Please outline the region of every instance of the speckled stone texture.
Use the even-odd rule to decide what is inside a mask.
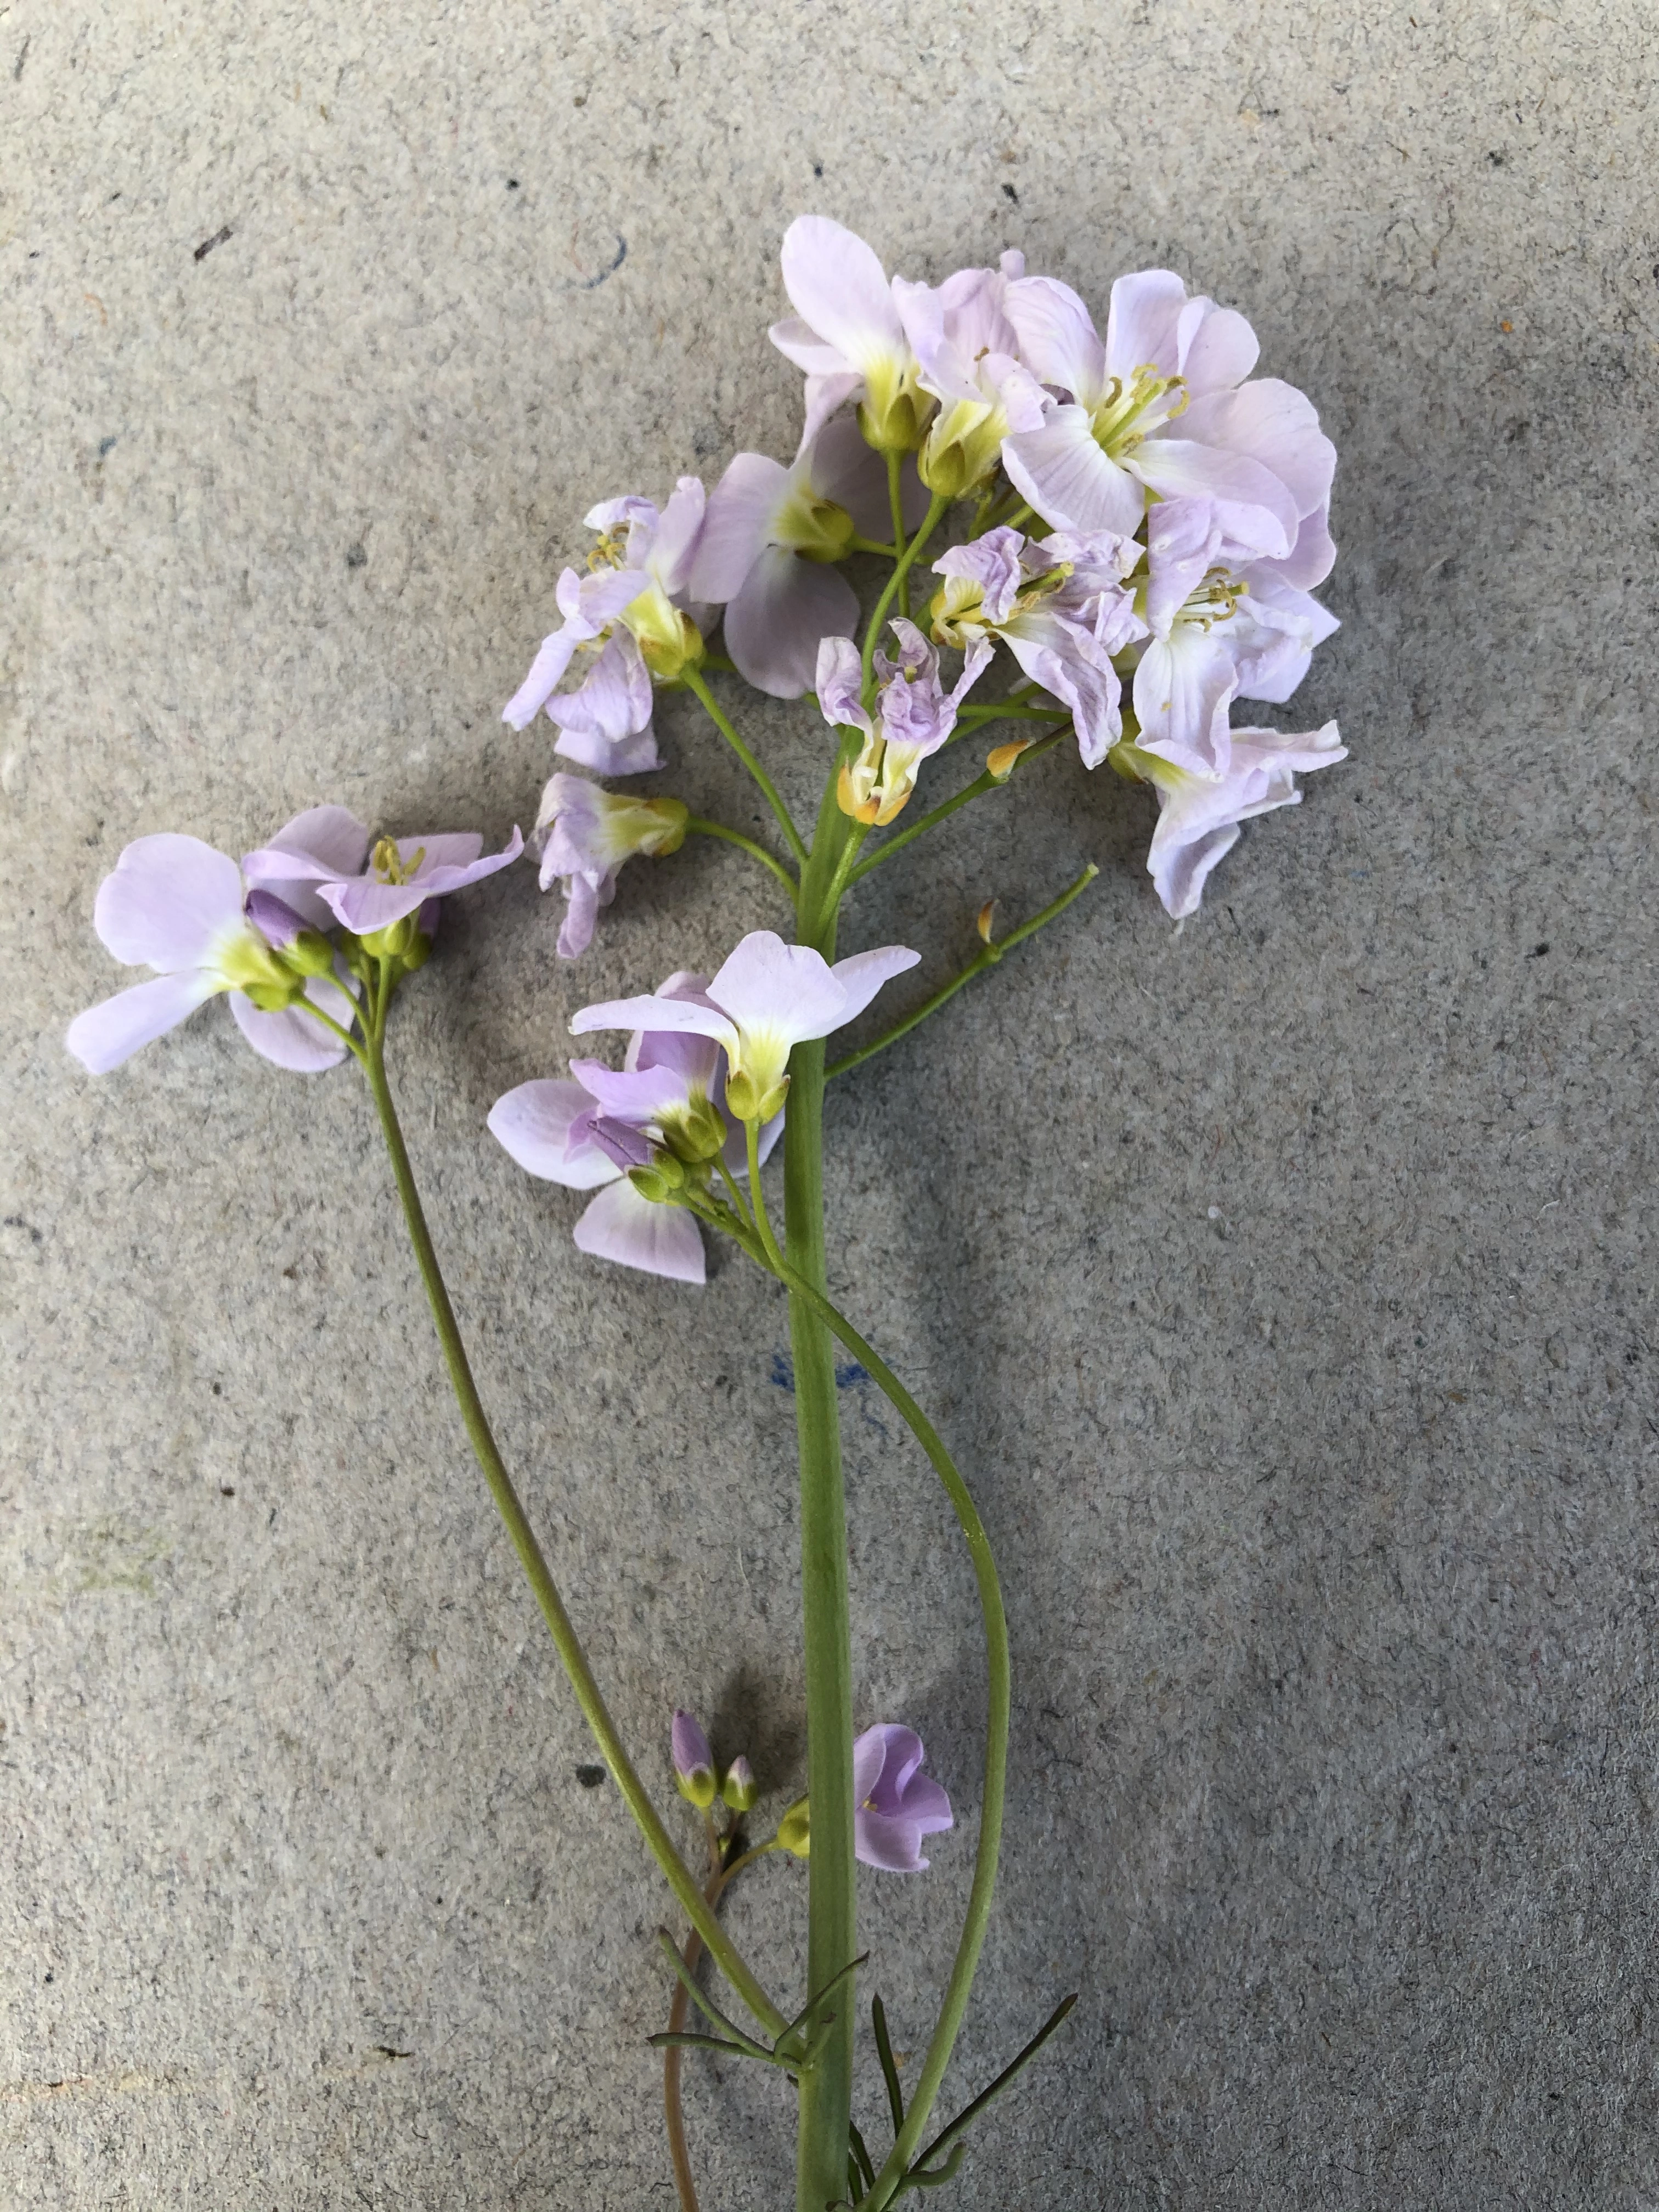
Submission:
[[[1340,716],[1349,763],[1252,828],[1178,934],[1142,869],[1146,796],[1060,756],[876,878],[848,914],[848,949],[896,937],[923,952],[917,994],[973,950],[972,912],[994,893],[1006,922],[1103,872],[1086,899],[950,1013],[835,1091],[828,1120],[833,1283],[938,1417],[983,1501],[1010,1600],[1018,1741],[1007,1863],[951,2094],[975,2089],[1067,1989],[1082,1993],[1064,2038],[979,2136],[950,2203],[996,2211],[1656,2205],[1654,872],[1650,724],[1659,203],[1655,200],[1653,13],[1636,0],[1033,6],[14,5],[0,13],[0,783],[8,883],[0,1607],[0,2199],[19,2212],[67,2207],[632,2212],[672,2203],[655,2069],[665,1898],[613,1791],[577,1771],[592,1755],[467,1455],[402,1239],[367,1102],[353,1070],[307,1083],[255,1060],[220,1007],[100,1082],[64,1056],[70,1014],[120,979],[91,936],[99,878],[131,836],[188,829],[235,853],[323,798],[400,830],[528,821],[550,763],[546,726],[513,735],[498,710],[548,625],[590,501],[706,473],[742,444],[787,453],[799,381],[765,338],[784,223],[817,208],[864,230],[894,266],[933,276],[1010,244],[1102,302],[1119,271],[1163,262],[1251,314],[1265,368],[1305,387],[1342,453],[1330,597],[1344,627],[1285,726]],[[568,1242],[574,1203],[527,1182],[482,1118],[496,1095],[556,1069],[582,1002],[716,961],[738,933],[781,920],[766,879],[712,846],[625,878],[598,945],[572,969],[555,960],[556,902],[526,867],[459,901],[397,1022],[395,1060],[435,1232],[509,1457],[647,1771],[665,1778],[673,1700],[748,1749],[775,1811],[802,1784],[796,1530],[781,1299],[735,1256],[696,1294],[582,1262]],[[966,1892],[983,1695],[972,1587],[923,1462],[869,1386],[845,1391],[860,1717],[911,1719],[963,1816],[923,1881],[867,1877],[863,1917],[901,2050],[927,2033]],[[769,2076],[687,2069],[706,2210],[792,2201],[787,2093]],[[782,1990],[797,1985],[804,1876],[769,1861],[733,1896],[732,1924]],[[670,772],[650,786],[750,824],[756,807],[692,704],[671,702]],[[823,758],[810,712],[749,722],[804,804]]]

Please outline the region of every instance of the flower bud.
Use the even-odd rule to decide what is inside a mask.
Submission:
[[[993,899],[985,902],[977,915],[975,924],[977,933],[983,943],[988,946],[993,941],[992,930],[994,912],[996,901]]]
[[[780,1821],[777,1831],[777,1842],[798,1858],[805,1859],[810,1856],[810,1800],[804,1796],[787,1808]]]
[[[433,942],[431,936],[417,927],[410,943],[401,956],[403,967],[406,973],[414,973],[424,965],[430,956]]]
[[[411,913],[380,930],[366,934],[360,939],[364,950],[374,957],[384,960],[402,958],[411,946],[417,933],[416,918]]]
[[[856,531],[853,516],[842,507],[803,483],[794,490],[773,523],[774,540],[807,559],[823,563],[837,562],[847,555]]]
[[[987,757],[987,770],[998,783],[1006,783],[1012,773],[1018,758],[1035,741],[1028,737],[1021,737],[992,748]]]
[[[690,1165],[697,1165],[715,1157],[724,1146],[728,1131],[723,1117],[706,1097],[694,1094],[684,1112],[662,1122],[664,1142],[675,1158]]]
[[[747,1759],[740,1754],[728,1766],[720,1785],[720,1795],[725,1803],[735,1813],[745,1814],[752,1808],[759,1795],[758,1786]]]
[[[715,1774],[708,1741],[701,1724],[692,1714],[678,1708],[673,1716],[671,1735],[671,1753],[679,1793],[698,1808],[706,1810],[713,1804],[716,1793]]]
[[[913,362],[902,368],[896,362],[885,360],[870,363],[866,374],[866,396],[856,414],[860,428],[866,442],[883,453],[915,452],[921,444],[936,402],[920,388],[917,380],[920,365]]]
[[[304,976],[328,975],[333,972],[336,950],[330,939],[320,932],[305,928],[283,949],[282,956],[286,964]]]
[[[684,1181],[684,1170],[664,1153],[653,1166],[633,1168],[628,1171],[628,1180],[641,1195],[653,1202],[668,1202]],[[671,1182],[664,1170],[672,1165],[675,1179]]]
[[[741,1121],[746,1123],[758,1118],[759,1103],[753,1083],[746,1073],[738,1071],[728,1077],[726,1088],[726,1099],[729,1109]]]
[[[957,400],[943,408],[931,427],[916,465],[923,483],[937,495],[957,500],[988,479],[1000,465],[1002,441],[1008,426],[1003,409],[981,402]]]
[[[258,1011],[268,1012],[280,1012],[290,1006],[304,994],[304,979],[296,974],[284,982],[251,981],[242,987],[244,994]]]

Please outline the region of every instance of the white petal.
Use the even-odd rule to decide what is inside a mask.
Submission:
[[[836,349],[847,362],[866,373],[886,359],[902,358],[907,351],[897,308],[880,261],[867,243],[838,223],[821,216],[805,216],[795,218],[784,236],[781,256],[783,278],[793,305],[811,330]]]
[[[736,1030],[723,1009],[693,1000],[649,994],[599,1003],[578,1010],[568,1024],[573,1034],[580,1035],[612,1029],[658,1032],[686,1032],[711,1037],[722,1045],[736,1046]]]
[[[1056,280],[1036,276],[1008,286],[1005,310],[1018,336],[1022,360],[1039,381],[1060,386],[1085,408],[1094,408],[1103,397],[1106,380],[1105,351],[1086,307],[1074,290]]]
[[[1335,448],[1320,430],[1317,411],[1304,393],[1277,379],[1259,379],[1232,390],[1195,400],[1178,420],[1178,434],[1196,444],[1220,447],[1247,456],[1267,468],[1285,486],[1294,502],[1297,518],[1317,512],[1328,505],[1335,466]]]
[[[1184,312],[1200,311],[1194,319],[1196,327],[1182,349],[1181,372],[1194,398],[1236,386],[1249,376],[1259,356],[1259,343],[1248,320],[1234,310],[1218,308],[1212,301],[1194,301]]]
[[[1127,380],[1138,368],[1149,367],[1168,375],[1178,370],[1178,322],[1187,296],[1185,285],[1180,276],[1168,270],[1151,270],[1119,277],[1112,286],[1105,345],[1108,374]]]
[[[572,1237],[580,1251],[665,1278],[700,1285],[706,1281],[706,1260],[696,1219],[682,1207],[646,1200],[624,1177],[595,1197],[575,1224]]]
[[[733,458],[709,498],[688,587],[694,598],[721,605],[733,599],[769,540],[779,510],[787,494],[789,471],[779,462],[756,453],[740,453]]]
[[[93,1074],[106,1073],[145,1045],[186,1019],[195,1008],[223,988],[216,977],[201,969],[165,975],[119,993],[76,1018],[65,1037],[66,1047]]]
[[[1294,543],[1299,521],[1295,499],[1279,476],[1262,463],[1239,453],[1183,438],[1150,435],[1127,459],[1130,471],[1164,498],[1190,496],[1210,501],[1224,532],[1236,542],[1267,558],[1284,558]]]
[[[1054,409],[1039,429],[1006,438],[1002,448],[1003,465],[1011,480],[1041,517],[1052,526],[1075,532],[1109,531],[1128,537],[1137,530],[1146,503],[1140,485],[1103,451],[1093,437],[1089,414],[1080,406],[1067,405]]]
[[[218,939],[242,927],[244,882],[238,863],[193,836],[163,832],[136,840],[124,849],[112,872],[100,884],[94,907],[94,926],[101,940],[116,958],[129,965],[147,964],[166,975],[204,965]]]
[[[709,995],[741,1031],[793,1042],[825,1036],[844,1018],[845,993],[820,955],[808,947],[786,945],[774,932],[763,931],[746,934],[709,983]]]
[[[836,963],[831,972],[845,994],[845,1004],[836,1026],[842,1026],[865,1010],[887,981],[918,964],[921,956],[915,951],[894,945],[872,950]]]
[[[650,572],[672,598],[684,590],[695,559],[706,510],[706,494],[700,478],[683,476],[663,510],[648,562]]]
[[[568,624],[545,637],[522,684],[503,708],[501,719],[516,730],[523,730],[546,702],[565,674],[580,640],[580,633]]]

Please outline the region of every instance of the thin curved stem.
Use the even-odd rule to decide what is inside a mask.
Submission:
[[[767,773],[718,705],[698,669],[687,667],[683,677],[687,686],[698,697],[713,722],[750,773],[772,811],[796,860],[804,865],[808,858],[807,849],[787,809]]]
[[[1091,862],[1074,883],[1042,910],[999,942],[988,944],[963,969],[913,1012],[871,1042],[843,1056],[825,1069],[826,1080],[851,1070],[902,1037],[939,1008],[975,977],[999,963],[1006,953],[1059,915],[1100,872]]]
[[[383,1042],[392,963],[382,961],[375,998],[375,1016],[364,1060],[409,1231],[458,1404],[474,1453],[543,1613],[580,1708],[633,1817],[674,1893],[713,1956],[753,2014],[775,2037],[787,2024],[720,1926],[675,1845],[628,1756],[495,1443],[483,1407],[429,1233],[386,1074]]]
[[[896,559],[902,549],[902,535],[897,544],[889,544],[855,535],[849,542],[849,550],[878,556],[891,560]]]
[[[731,844],[743,850],[774,874],[787,891],[793,907],[798,896],[798,884],[784,865],[757,842],[745,834],[708,819],[693,815],[688,817],[684,826],[688,832],[712,837]]]
[[[874,652],[884,623],[915,560],[951,503],[937,493],[932,498],[927,515],[899,557],[871,617],[866,633],[861,658],[864,701],[867,707],[872,696],[872,670]]]
[[[810,1305],[883,1390],[927,1454],[946,1492],[970,1553],[979,1595],[987,1652],[988,1705],[984,1796],[969,1901],[945,1996],[906,2117],[890,2156],[865,2201],[864,2212],[878,2212],[891,2201],[911,2162],[937,2097],[963,2018],[984,1940],[995,1883],[1006,1798],[1007,1753],[1012,1699],[1012,1673],[1006,1618],[991,1547],[969,1491],[931,1423],[892,1371],[830,1301],[787,1264],[774,1270],[793,1295]]]
[[[892,558],[901,560],[906,549],[907,537],[904,523],[902,474],[903,456],[890,450],[886,455],[887,477],[893,534]],[[909,611],[908,588],[909,580],[908,569],[900,580],[899,602],[901,614],[908,617]]]
[[[293,1010],[305,1012],[338,1037],[346,1047],[367,1070],[368,1064],[363,1046],[349,1031],[303,994],[295,1004]],[[360,1006],[357,1018],[362,1020],[362,1013]]]
[[[759,1121],[757,1116],[744,1123],[747,1152],[749,1192],[754,1223],[770,1265],[776,1270],[781,1267],[782,1261],[767,1212],[762,1184],[759,1151]]]
[[[972,799],[992,791],[1006,788],[1013,774],[1012,767],[1006,775],[995,776],[988,769],[963,789],[884,842],[851,869],[847,879],[848,887],[915,839],[934,828]],[[1030,745],[1019,757],[1013,768],[1021,767],[1050,751],[1071,727],[1069,720],[1048,737]]]

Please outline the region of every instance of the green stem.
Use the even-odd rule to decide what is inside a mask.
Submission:
[[[872,1042],[840,1058],[826,1069],[826,1079],[845,1073],[902,1038],[943,1006],[970,981],[1000,962],[1005,954],[1051,921],[1066,908],[1100,872],[1091,862],[1075,882],[1039,913],[998,943],[988,944],[957,974],[914,1011]]]
[[[886,456],[887,476],[893,534],[892,555],[896,561],[902,558],[906,547],[906,531],[904,526],[902,475],[903,456],[890,450]],[[908,617],[909,611],[908,588],[909,580],[908,569],[900,580],[899,604],[901,614]]]
[[[796,859],[804,865],[809,856],[793,820],[768,775],[718,705],[698,669],[687,667],[683,680],[702,702],[709,717],[749,772],[771,808]]]
[[[793,906],[798,895],[798,884],[783,864],[752,838],[726,825],[695,815],[688,817],[684,826],[688,832],[712,837],[729,843],[743,850],[773,873],[784,886]]]
[[[863,700],[867,708],[873,696],[872,665],[875,649],[884,623],[895,599],[904,586],[911,567],[951,504],[945,497],[934,494],[924,521],[900,556],[870,618],[862,649]]]
[[[1005,1805],[1012,1681],[1006,1623],[993,1553],[970,1493],[931,1423],[884,1361],[822,1292],[787,1265],[779,1272],[794,1299],[810,1307],[871,1375],[911,1430],[939,1475],[968,1545],[977,1584],[986,1645],[988,1680],[988,1713],[983,1802],[970,1897],[945,2000],[895,2146],[864,2203],[863,2212],[878,2212],[890,2201],[911,2162],[940,2087],[965,2009],[985,1936],[995,1883]],[[817,1850],[817,1807],[813,1798],[813,1855]]]
[[[549,1627],[556,1650],[586,1723],[633,1817],[674,1893],[711,1954],[754,2015],[775,2038],[787,2026],[727,1936],[670,1836],[625,1751],[493,1437],[479,1396],[430,1237],[386,1077],[382,1044],[392,963],[384,962],[374,1001],[374,1024],[363,1057],[417,1264],[426,1289],[453,1389],[474,1454]]]
[[[890,544],[855,535],[850,541],[849,550],[878,556],[891,560],[896,559],[902,549],[902,534],[897,543]]]
[[[803,1291],[789,1298],[797,1413],[809,1792],[811,1804],[807,1977],[809,1991],[823,1989],[857,1954],[852,1780],[853,1708],[846,1517],[831,1334],[807,1291],[822,1296],[826,1285],[822,1149],[824,1047],[817,1040],[793,1048],[784,1145],[786,1265]],[[845,2194],[856,2005],[850,1987],[799,2086],[797,2177],[797,2212],[819,2212]],[[797,939],[834,961],[837,910],[830,893],[854,826],[836,805],[834,765],[821,802],[811,855],[803,873]]]
[[[762,1186],[759,1150],[760,1121],[752,1117],[744,1124],[746,1142],[749,1188],[753,1220],[769,1263],[775,1268],[781,1265],[781,1257],[767,1211]]]
[[[1028,746],[1002,777],[994,775],[988,769],[960,791],[887,840],[851,869],[848,880],[849,886],[910,842],[933,829],[972,799],[992,791],[1006,788],[1015,769],[1035,760],[1053,748],[1071,727],[1069,721],[1049,736]]]

